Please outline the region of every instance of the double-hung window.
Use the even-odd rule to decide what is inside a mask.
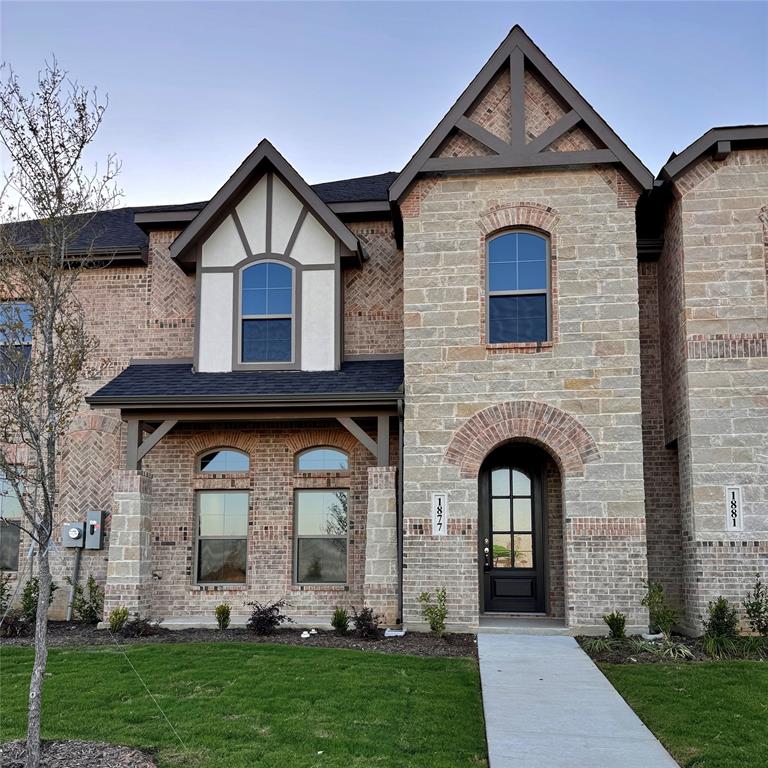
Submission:
[[[249,493],[246,491],[211,491],[198,491],[197,572],[197,583],[229,584],[245,583],[246,579]]]
[[[348,490],[330,489],[326,490],[297,490],[295,497],[295,578],[297,583],[347,583]]]
[[[291,362],[294,356],[293,343],[294,305],[294,269],[278,262],[264,261],[245,268],[241,274],[240,320],[241,326],[241,349],[240,354],[242,363],[270,363]]]
[[[27,368],[32,346],[32,306],[23,302],[0,302],[0,385],[12,383],[23,380],[28,376]]]
[[[549,270],[549,243],[545,237],[528,231],[514,231],[500,234],[489,240],[487,252],[488,343],[544,342],[551,337],[550,321]]]
[[[20,532],[19,523],[22,515],[20,503],[11,485],[4,476],[0,473],[0,571],[18,571]]]

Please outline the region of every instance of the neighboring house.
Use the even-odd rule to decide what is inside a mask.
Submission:
[[[575,627],[600,626],[603,613],[619,608],[634,627],[646,623],[643,579],[661,580],[691,631],[698,630],[708,600],[721,594],[740,603],[758,571],[768,577],[768,295],[768,125],[711,129],[653,176],[519,27],[514,29],[401,172],[309,186],[268,141],[263,141],[207,203],[123,209],[101,214],[87,235],[112,261],[83,275],[80,294],[106,365],[102,380],[84,382],[87,397],[62,453],[61,519],[78,520],[91,508],[112,512],[107,549],[84,553],[82,570],[106,584],[106,612],[118,606],[166,620],[210,618],[224,600],[243,618],[249,601],[288,598],[290,616],[307,621],[327,621],[335,605],[371,606],[389,621],[420,625],[419,593],[446,587],[451,626],[472,630],[488,612],[547,614]],[[2,568],[24,571],[25,548],[12,525],[0,529]],[[64,582],[72,550],[58,550],[57,581]],[[12,500],[5,498],[4,515],[17,514]],[[733,517],[726,496],[737,487]]]

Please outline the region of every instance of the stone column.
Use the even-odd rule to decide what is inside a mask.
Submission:
[[[151,509],[152,499],[151,476],[144,471],[118,470],[116,476],[113,512],[110,529],[104,616],[105,621],[113,609],[124,605],[131,614],[146,617],[151,611],[152,572],[151,567]]]
[[[398,602],[397,533],[396,467],[369,467],[368,472],[368,500],[366,530],[365,576],[363,591],[365,605],[381,616],[384,623],[391,624],[397,620]]]

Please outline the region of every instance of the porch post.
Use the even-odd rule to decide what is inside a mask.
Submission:
[[[396,468],[391,466],[378,466],[368,468],[368,506],[367,510],[365,572],[363,591],[365,605],[381,616],[385,623],[390,624],[396,622],[398,609],[397,528],[396,477]]]
[[[114,496],[114,502],[109,537],[109,554],[105,594],[104,621],[108,619],[110,611],[118,607],[126,607],[131,615],[148,616],[151,611],[151,512],[152,498],[151,477],[146,471],[117,469]]]

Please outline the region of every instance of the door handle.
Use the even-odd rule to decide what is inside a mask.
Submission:
[[[485,570],[490,569],[491,565],[490,558],[489,539],[485,537],[484,542],[484,547],[483,551],[484,555],[484,560]]]

